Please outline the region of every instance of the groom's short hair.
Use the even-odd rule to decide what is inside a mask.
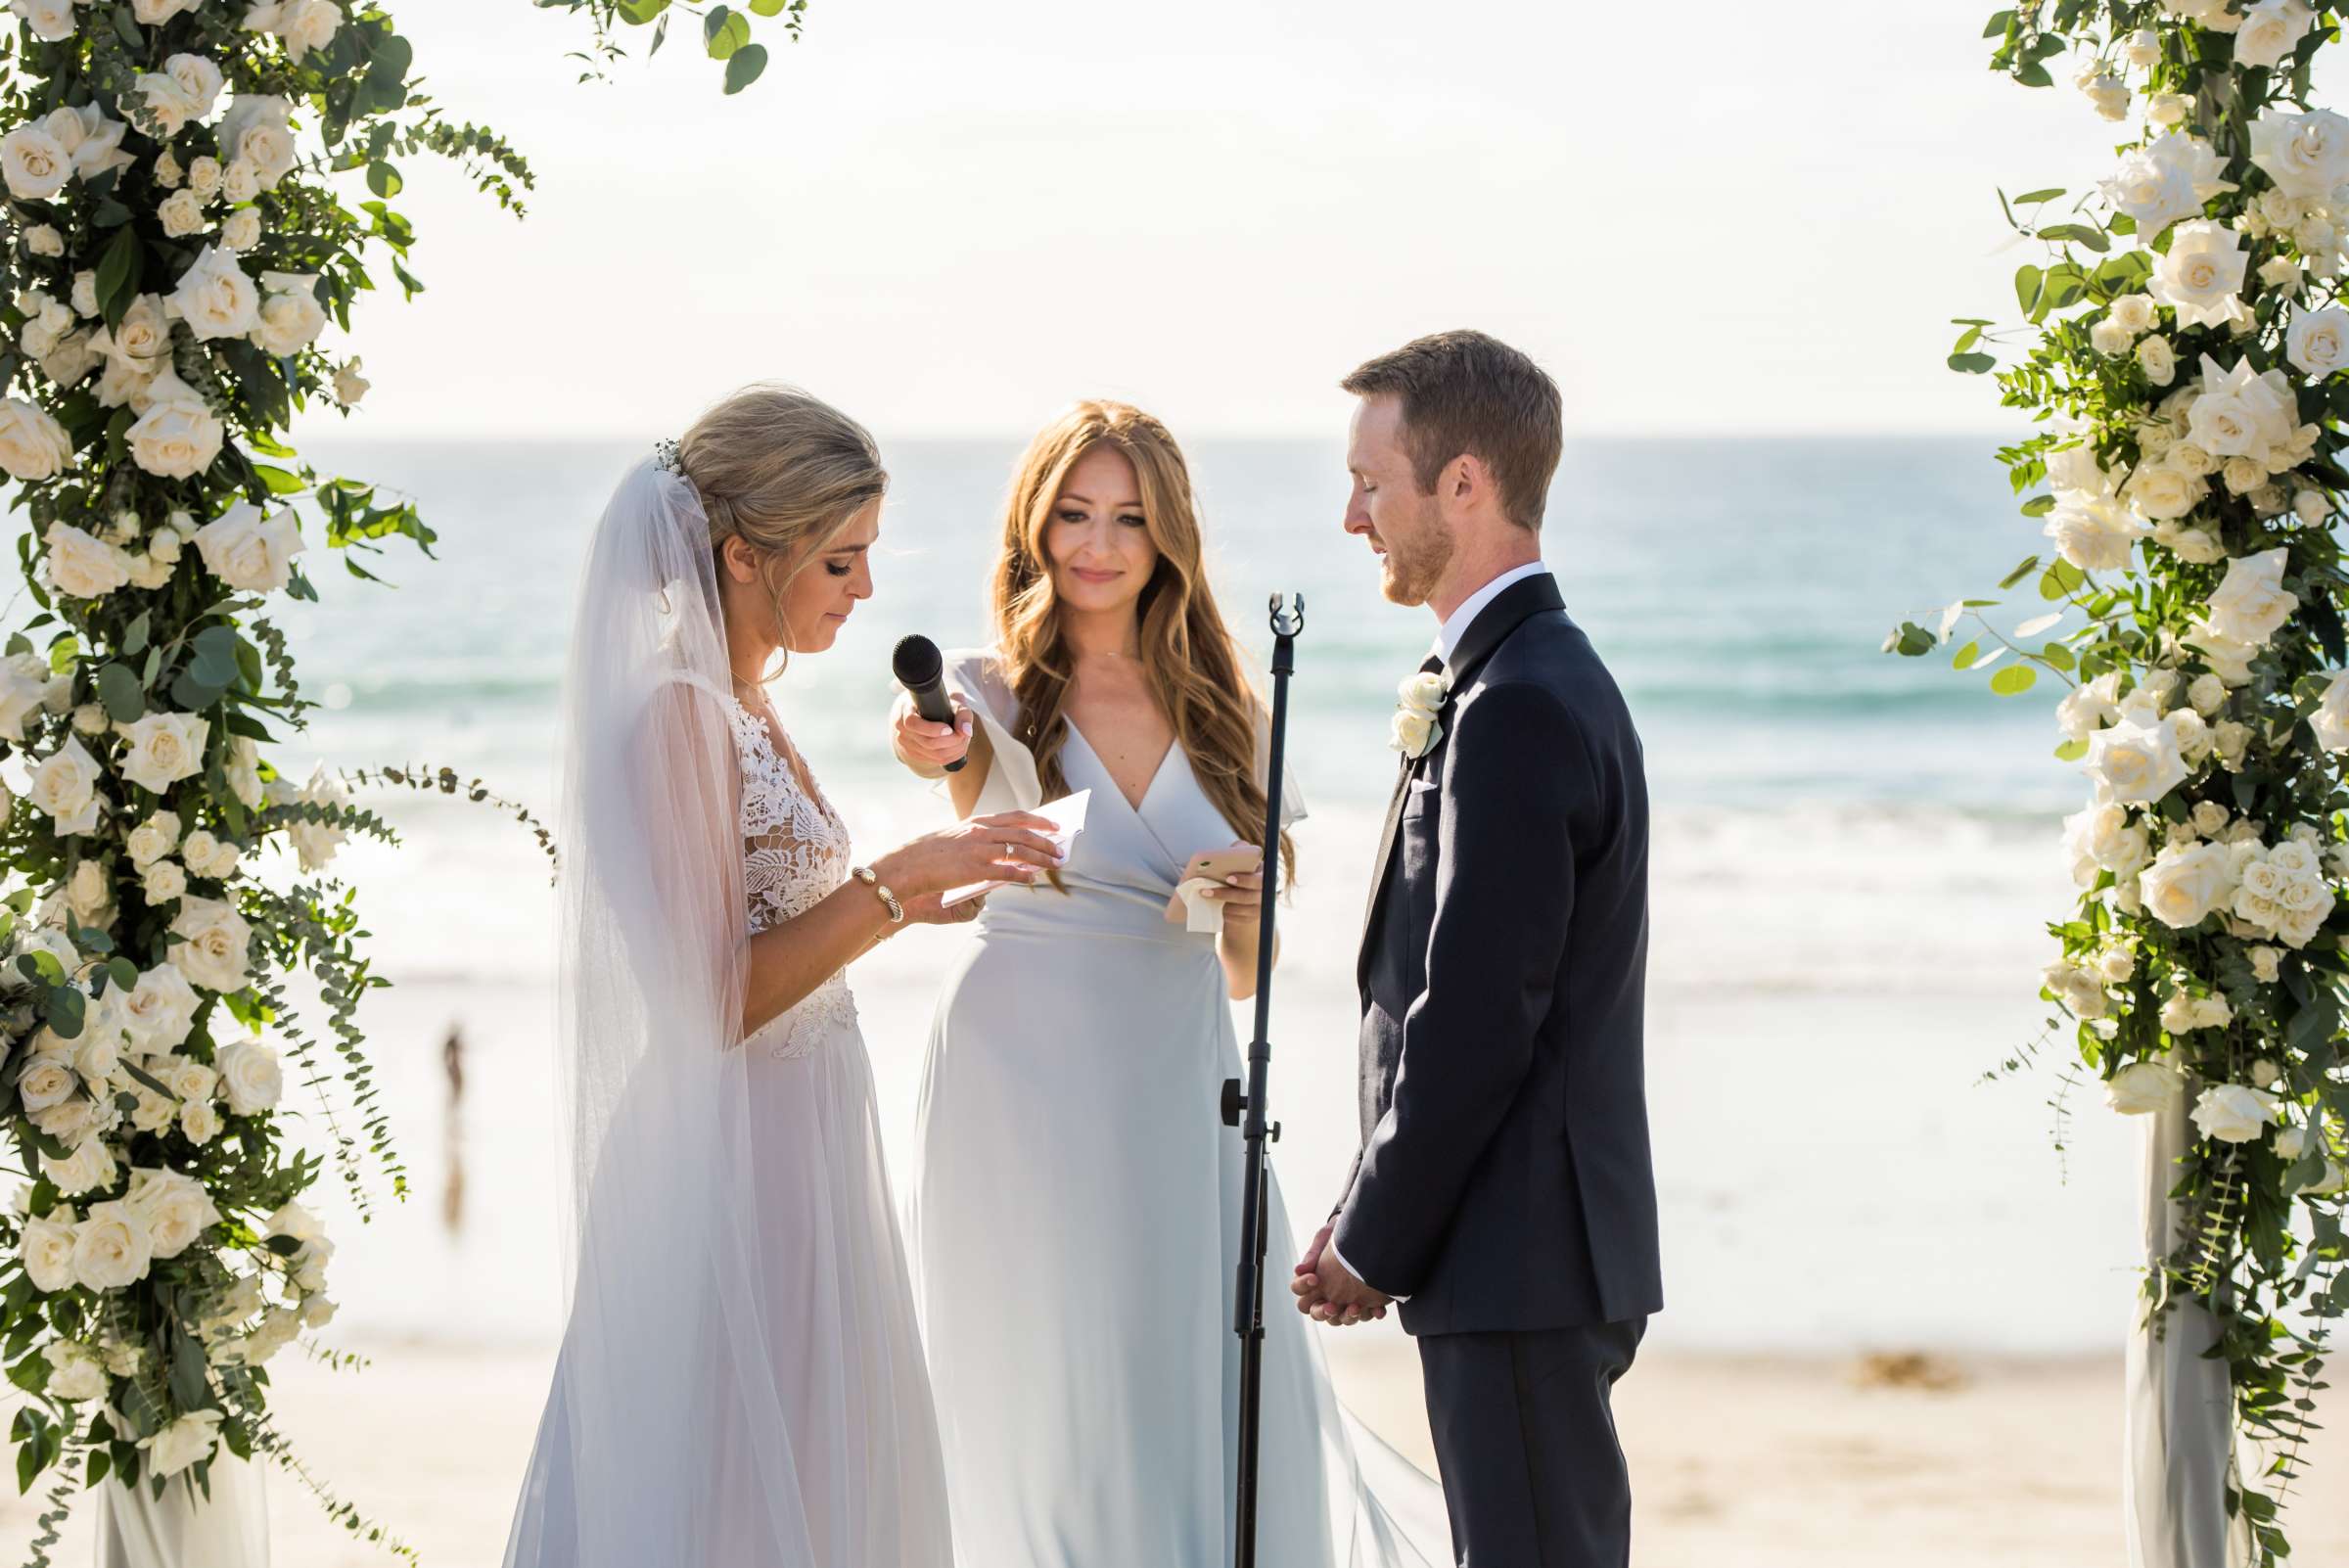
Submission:
[[[1421,493],[1433,493],[1444,466],[1459,455],[1475,455],[1495,477],[1504,514],[1524,529],[1540,530],[1547,492],[1562,451],[1562,405],[1557,384],[1528,355],[1481,332],[1461,330],[1433,334],[1364,362],[1342,382],[1343,391],[1364,397],[1392,394],[1400,397],[1405,444]]]

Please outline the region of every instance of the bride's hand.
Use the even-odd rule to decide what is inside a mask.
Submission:
[[[1050,820],[1022,811],[975,817],[950,828],[920,837],[872,863],[880,881],[908,903],[967,884],[996,880],[1029,886],[1041,879],[1044,870],[1062,864],[1059,853],[1046,834],[1056,828]]]
[[[898,759],[927,777],[943,773],[949,764],[965,758],[971,750],[974,716],[966,699],[958,692],[950,697],[955,716],[951,725],[926,719],[918,713],[911,694],[901,692],[892,710],[893,744]]]

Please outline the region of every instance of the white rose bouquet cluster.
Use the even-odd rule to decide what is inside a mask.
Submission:
[[[110,1476],[132,1487],[205,1486],[220,1452],[279,1458],[313,1488],[269,1421],[265,1362],[335,1314],[327,1278],[334,1246],[300,1200],[329,1164],[297,1148],[279,1120],[290,1085],[318,1091],[341,1176],[364,1208],[363,1164],[372,1159],[405,1192],[353,1016],[370,975],[348,891],[323,874],[349,834],[391,835],[327,773],[295,785],[266,757],[308,710],[270,609],[274,596],[312,597],[304,564],[321,545],[347,563],[396,537],[433,543],[413,506],[304,466],[281,435],[294,411],[318,400],[347,409],[367,390],[357,362],[325,346],[381,265],[412,293],[395,158],[429,153],[457,159],[480,187],[511,207],[529,169],[489,132],[448,121],[411,88],[411,54],[382,6],[359,0],[7,0],[0,76],[0,462],[23,517],[30,612],[0,653],[0,1143],[25,1180],[0,1217],[0,1369],[23,1398],[10,1430],[21,1489],[53,1471],[38,1563],[73,1492]],[[314,979],[328,1025],[313,1037],[285,992],[294,969]],[[355,1531],[358,1515],[321,1490],[320,1499]]]
[[[2296,0],[2040,0],[1993,16],[1994,67],[2027,86],[2051,87],[2063,68],[2096,114],[2132,127],[2111,170],[2059,215],[2060,189],[2007,201],[2008,218],[2047,252],[2014,278],[2023,329],[1966,317],[1950,361],[1961,373],[1996,373],[2005,406],[2030,411],[2043,430],[2000,454],[2051,549],[2017,566],[2001,589],[2035,580],[2045,612],[2002,632],[1985,598],[1954,604],[1934,626],[1904,622],[1885,646],[1918,658],[1980,626],[1952,656],[2006,696],[2060,680],[2058,757],[2082,764],[2092,798],[2065,825],[2064,855],[2080,894],[2042,987],[2114,1108],[2135,1115],[2189,1106],[2193,1138],[2176,1174],[2186,1243],[2145,1281],[2149,1314],[2192,1298],[2215,1314],[2239,1426],[2275,1456],[2229,1495],[2266,1565],[2288,1552],[2279,1507],[2298,1469],[2332,1319],[2349,1308],[2342,1204],[2349,1166],[2349,1064],[2343,1063],[2342,992],[2349,976],[2349,798],[2341,760],[2349,751],[2349,581],[2337,530],[2349,483],[2340,455],[2349,407],[2349,118],[2309,103],[2312,61],[2339,36],[2339,10]]]

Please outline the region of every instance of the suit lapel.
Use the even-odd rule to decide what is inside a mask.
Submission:
[[[1419,759],[1404,758],[1385,818],[1358,957],[1358,988],[1366,987],[1370,952],[1394,861],[1401,818],[1410,783],[1425,761],[1438,755],[1450,739],[1450,713],[1490,657],[1519,625],[1534,616],[1565,607],[1554,577],[1545,572],[1510,585],[1477,616],[1461,638],[1448,667],[1451,672],[1451,702],[1447,703],[1444,735]]]

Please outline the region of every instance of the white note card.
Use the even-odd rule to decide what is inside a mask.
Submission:
[[[1045,835],[1064,856],[1070,853],[1084,828],[1090,794],[1089,788],[1036,808],[1032,813],[1054,823],[1054,829]],[[1012,884],[1000,880],[976,883],[950,890],[944,896],[943,904],[950,906]]]

